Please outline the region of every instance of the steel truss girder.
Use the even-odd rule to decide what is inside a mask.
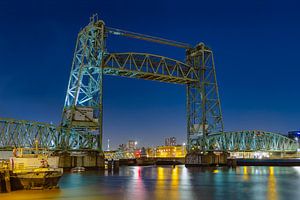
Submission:
[[[34,147],[37,140],[39,147],[51,149],[59,149],[67,147],[67,149],[77,149],[88,148],[92,149],[97,147],[97,142],[96,137],[92,136],[88,137],[85,133],[72,131],[69,135],[65,135],[61,128],[51,124],[30,121],[0,118],[0,149],[10,149],[14,147]],[[232,151],[230,152],[239,151],[265,151],[292,152],[297,151],[298,145],[294,140],[280,134],[261,131],[242,131],[238,132],[227,132],[207,135],[206,150],[217,151]],[[115,152],[112,156],[115,158],[132,157],[132,155],[128,155],[121,152]],[[62,148],[62,144],[66,145]]]
[[[10,149],[14,147],[35,147],[37,141],[39,147],[43,148],[52,149],[81,149],[86,148],[95,149],[97,146],[97,141],[95,135],[87,135],[82,131],[65,131],[62,127],[58,127],[52,124],[31,121],[10,119],[6,118],[0,118],[0,149]]]
[[[134,159],[135,157],[133,152],[128,152],[117,150],[119,151],[104,151],[105,159],[112,160],[128,159]]]
[[[211,150],[239,152],[240,151],[268,151],[273,152],[277,151],[280,152],[284,152],[288,151],[293,152],[297,151],[298,146],[297,142],[283,135],[274,133],[255,130],[253,131],[226,132],[219,134],[212,134],[207,137],[207,149]]]
[[[103,66],[104,70],[104,74],[121,76],[135,78],[165,82],[174,83],[185,84],[197,81],[199,79],[197,71],[194,67],[173,59],[157,55],[144,53],[136,53],[130,52],[128,53],[111,53],[107,55],[104,59],[104,64]]]
[[[0,144],[0,148],[26,147],[34,147],[37,140],[40,147],[46,147],[53,148],[57,146],[61,142],[61,138],[59,134],[55,125],[30,121],[21,120],[17,120],[4,118],[0,118],[0,137],[1,135]]]

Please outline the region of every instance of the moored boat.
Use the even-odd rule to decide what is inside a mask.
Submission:
[[[57,188],[59,180],[63,174],[63,169],[58,167],[59,160],[59,156],[52,156],[49,152],[44,149],[40,149],[34,148],[36,149],[26,148],[19,148],[14,150],[14,157],[10,158],[11,177],[12,190],[21,189],[44,189]]]

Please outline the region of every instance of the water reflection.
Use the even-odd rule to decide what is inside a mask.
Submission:
[[[274,167],[269,167],[269,173],[268,188],[268,195],[267,193],[268,200],[277,200],[277,196],[276,183],[276,178],[274,174]]]
[[[155,198],[158,199],[162,199],[166,196],[165,195],[162,191],[166,190],[165,189],[165,175],[164,173],[165,171],[163,167],[157,167],[157,174],[155,190]]]
[[[173,199],[178,199],[180,194],[179,195],[180,188],[180,183],[179,178],[180,180],[179,174],[181,170],[177,167],[179,166],[173,167],[166,167],[158,166],[157,169],[157,174],[155,190],[155,199],[164,199],[168,197],[168,198]]]
[[[292,167],[248,167],[226,168],[186,168],[183,166],[152,166],[148,167],[121,167],[118,174],[94,172],[88,172],[81,174],[72,174],[68,173],[64,175],[60,183],[61,189],[57,190],[35,191],[19,191],[6,194],[0,194],[0,200],[35,199],[81,199],[131,199],[135,200],[152,199],[166,199],[170,200],[177,199],[224,199],[225,196],[228,199],[269,199],[275,200],[284,198],[287,199],[297,199],[300,195],[300,191],[296,189],[300,182],[300,168]]]
[[[170,195],[171,199],[174,199],[179,197],[179,189],[180,191],[179,186],[180,188],[179,183],[179,171],[177,166],[176,166],[171,169],[171,184],[170,189],[171,193]]]
[[[248,171],[248,167],[246,166],[243,167],[243,172],[244,174],[243,179],[244,181],[248,181],[249,180]]]
[[[128,185],[128,189],[126,191],[126,196],[130,197],[134,197],[134,199],[142,199],[140,200],[146,199],[146,195],[145,186],[143,182],[142,176],[141,172],[142,173],[141,167],[137,167],[133,170],[133,174],[131,180]]]

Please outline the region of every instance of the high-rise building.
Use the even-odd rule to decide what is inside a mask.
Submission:
[[[170,140],[170,146],[176,146],[176,138],[175,137],[171,137]]]
[[[128,151],[129,150],[135,150],[137,146],[137,141],[131,140],[129,140],[127,144]]]
[[[169,138],[165,138],[165,146],[176,146],[176,138],[175,137],[171,137]]]
[[[170,138],[165,138],[165,146],[170,146]]]

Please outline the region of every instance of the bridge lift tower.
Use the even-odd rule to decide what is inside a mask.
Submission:
[[[158,81],[179,84],[185,84],[187,89],[187,149],[196,148],[206,149],[206,137],[212,133],[223,133],[223,122],[214,63],[213,52],[208,47],[201,43],[193,47],[188,44],[113,28],[107,27],[103,21],[98,19],[97,14],[90,18],[90,23],[79,32],[77,39],[70,77],[61,121],[62,133],[65,137],[64,141],[64,145],[73,149],[75,148],[80,149],[85,148],[102,150],[103,120],[103,75],[112,75]],[[106,44],[106,39],[110,34],[138,39],[185,49],[186,55],[186,60],[182,62],[159,55],[129,52],[123,53],[110,53]]]

